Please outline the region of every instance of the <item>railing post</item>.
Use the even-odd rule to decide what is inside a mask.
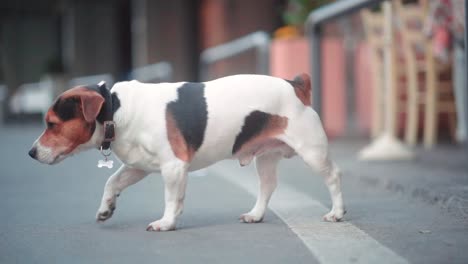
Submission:
[[[468,22],[468,4],[465,0],[465,23],[464,32],[465,56],[464,60],[465,60],[464,66],[465,64],[465,72],[466,70],[465,79],[465,98],[463,98],[464,102],[464,104],[465,105],[461,106],[465,108],[465,126],[467,126],[468,126],[468,75],[468,28],[467,30]],[[465,142],[465,147],[468,147],[468,142]],[[467,129],[466,127],[464,128]]]
[[[205,60],[201,59],[199,63],[199,75],[200,81],[207,81],[209,77],[209,65]]]
[[[313,96],[313,108],[319,115],[323,115],[322,110],[322,90],[321,67],[322,69],[321,60],[321,34],[322,36],[321,28],[323,24],[337,18],[338,17],[352,13],[362,8],[372,6],[384,0],[342,0],[324,6],[311,12],[308,16],[305,26],[310,39],[311,51],[311,69]]]
[[[257,61],[256,69],[257,73],[266,75],[270,74],[270,51],[269,38],[261,40],[260,39],[260,43],[259,43],[256,51]],[[265,43],[261,44],[262,40]]]
[[[312,106],[318,115],[322,117],[322,83],[321,46],[322,31],[320,25],[316,25],[311,29],[310,36],[310,49],[311,47],[310,54],[311,67],[312,87]]]

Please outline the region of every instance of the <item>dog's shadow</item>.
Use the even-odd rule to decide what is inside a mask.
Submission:
[[[177,225],[176,230],[188,230],[192,231],[194,230],[217,229],[221,227],[231,228],[235,226],[239,228],[245,227],[246,228],[264,224],[268,225],[277,224],[282,221],[278,219],[273,215],[269,213],[262,222],[249,224],[240,222],[238,218],[240,216],[233,214],[216,214],[208,216],[194,215],[182,215],[177,221]],[[149,223],[156,220],[149,217],[140,217],[122,219],[114,219],[112,218],[104,222],[97,222],[96,224],[100,230],[111,231],[145,230]]]

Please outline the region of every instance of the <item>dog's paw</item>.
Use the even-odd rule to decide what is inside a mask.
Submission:
[[[98,211],[96,215],[96,221],[99,222],[103,222],[112,217],[113,214],[115,209],[116,208],[114,203],[113,203],[106,209],[98,210]]]
[[[168,231],[175,230],[175,222],[173,222],[161,219],[162,220],[153,221],[155,222],[150,223],[146,229],[146,231]]]
[[[258,223],[263,221],[263,216],[258,216],[253,214],[245,213],[247,214],[242,214],[239,218],[240,222],[247,223]]]
[[[329,222],[338,222],[342,220],[346,211],[342,210],[333,210],[323,216],[323,220]]]

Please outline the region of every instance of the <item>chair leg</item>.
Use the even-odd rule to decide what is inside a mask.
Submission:
[[[382,94],[382,89],[383,85],[381,77],[382,73],[379,60],[375,54],[373,56],[373,81],[374,88],[373,91],[372,109],[373,108],[372,118],[371,137],[374,138],[378,137],[381,133],[383,129],[383,116],[382,109],[383,111]]]
[[[407,57],[408,64],[407,73],[407,79],[408,83],[407,90],[408,97],[407,102],[407,114],[405,134],[405,140],[408,145],[413,146],[416,144],[417,139],[418,117],[419,111],[418,88],[418,78],[414,59],[411,55]]]
[[[437,77],[436,75],[434,58],[432,52],[432,48],[428,47],[426,50],[427,57],[426,58],[427,67],[426,68],[426,94],[425,117],[424,140],[424,148],[431,148],[435,143],[437,138],[438,108],[437,106],[438,96],[436,88],[437,83]]]

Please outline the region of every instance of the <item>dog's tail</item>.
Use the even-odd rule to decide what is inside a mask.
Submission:
[[[309,106],[311,106],[311,80],[309,75],[305,73],[303,73],[295,77],[293,81],[288,81],[293,87],[296,95],[304,105]]]

